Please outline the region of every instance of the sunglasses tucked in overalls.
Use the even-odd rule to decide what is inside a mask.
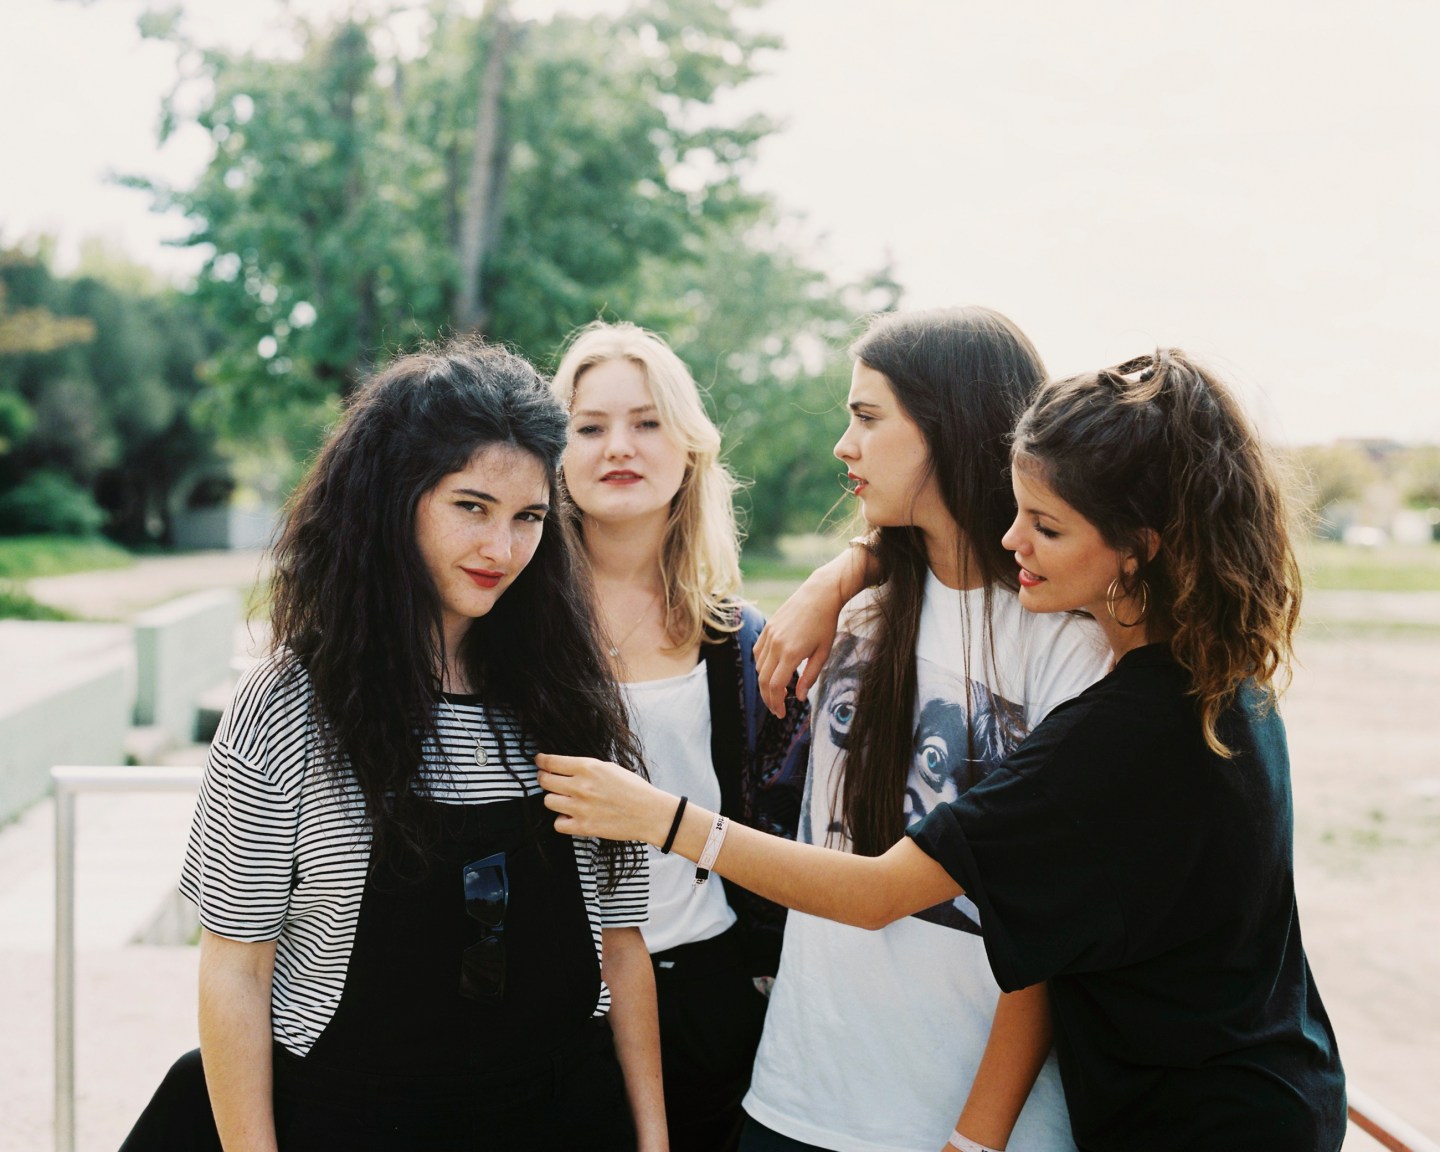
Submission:
[[[536,1150],[580,1146],[600,1150],[633,1148],[633,1129],[607,1020],[593,1015],[600,994],[600,974],[571,838],[556,832],[541,795],[477,805],[440,804],[443,837],[428,853],[424,877],[400,880],[390,870],[373,866],[365,885],[341,1000],[327,1026],[303,1059],[275,1044],[275,1119],[280,1152],[351,1150]],[[176,1066],[124,1148],[220,1148],[207,1107],[188,1133],[175,1101],[196,1092],[198,1053]]]

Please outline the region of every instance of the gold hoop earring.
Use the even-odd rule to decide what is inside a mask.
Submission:
[[[1106,606],[1111,618],[1120,626],[1126,628],[1136,627],[1144,623],[1148,615],[1148,583],[1143,579],[1139,580],[1138,590],[1140,601],[1139,615],[1132,621],[1121,620],[1116,613],[1115,607],[1122,594],[1129,595],[1123,587],[1121,577],[1117,576],[1111,582],[1107,589]]]

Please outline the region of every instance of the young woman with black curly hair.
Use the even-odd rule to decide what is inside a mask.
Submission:
[[[1036,613],[1086,612],[1102,627],[1114,658],[1111,673],[1050,713],[996,771],[913,826],[899,843],[878,857],[842,854],[756,835],[689,807],[672,837],[675,850],[793,908],[873,929],[963,892],[977,905],[989,965],[1006,990],[1048,983],[1054,1040],[1076,1143],[1087,1152],[1236,1149],[1275,1152],[1334,1152],[1343,1141],[1346,1107],[1339,1053],[1303,950],[1295,902],[1289,765],[1276,696],[1289,662],[1301,591],[1283,489],[1251,424],[1224,384],[1180,352],[1164,350],[1108,370],[1045,385],[1019,422],[1011,448],[1017,514],[1004,539],[1017,565],[1022,606]],[[562,831],[660,840],[675,818],[675,800],[612,765],[581,758],[541,756],[541,780]],[[971,1151],[988,1145],[957,1131],[949,1143]]]
[[[562,837],[544,807],[531,758],[540,741],[639,765],[622,704],[591,618],[588,584],[557,480],[568,420],[542,378],[520,358],[477,342],[457,342],[396,360],[359,390],[289,506],[272,588],[273,654],[244,678],[211,748],[180,887],[200,908],[200,1049],[175,1067],[124,1147],[310,1150],[601,1147],[665,1147],[653,981],[639,926],[646,919],[647,874],[639,845]]]

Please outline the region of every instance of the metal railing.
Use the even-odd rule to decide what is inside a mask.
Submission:
[[[197,790],[203,774],[200,767],[53,767],[55,814],[55,1119],[55,1152],[75,1152],[75,1077],[74,973],[75,801],[80,792],[172,792]],[[1350,1122],[1390,1152],[1440,1152],[1440,1146],[1382,1105],[1353,1087],[1348,1088]]]
[[[1379,1103],[1353,1087],[1347,1087],[1350,1124],[1362,1130],[1389,1152],[1440,1152],[1439,1145]]]
[[[55,831],[55,985],[54,1146],[57,1152],[75,1152],[75,1021],[74,998],[75,956],[75,804],[79,792],[157,792],[196,791],[203,773],[199,767],[163,767],[67,766],[53,768]]]

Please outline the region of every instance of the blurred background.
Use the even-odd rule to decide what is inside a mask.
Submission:
[[[0,919],[0,979],[14,994],[0,1056],[12,1148],[41,1147],[48,1138],[46,980],[48,765],[199,760],[233,668],[264,644],[264,546],[308,457],[360,378],[394,353],[446,332],[476,329],[551,367],[568,332],[596,317],[632,320],[664,333],[699,378],[744,490],[747,592],[772,608],[844,530],[832,445],[843,426],[849,343],[870,311],[967,303],[997,306],[1031,335],[1055,374],[1085,370],[1167,343],[1199,355],[1238,384],[1273,445],[1290,458],[1307,519],[1301,664],[1285,706],[1296,764],[1297,868],[1308,948],[1356,1083],[1438,1136],[1440,1057],[1440,718],[1440,411],[1432,337],[1440,296],[1440,87],[1432,65],[1440,8],[1423,0],[1224,0],[1185,6],[1123,0],[356,0],[2,0],[0,24]],[[192,950],[136,949],[175,870],[187,815],[106,800],[113,819],[88,833],[97,847],[142,827],[154,853],[132,920],[87,945],[81,1042],[96,1045],[82,1089],[82,1137],[112,1147],[189,1031]],[[219,668],[197,674],[180,721],[157,722],[144,655],[184,617],[219,635]],[[100,652],[126,652],[114,738],[97,752],[64,743],[99,714],[55,694],[95,672]],[[106,1043],[154,1054],[148,1063],[114,1059]]]

